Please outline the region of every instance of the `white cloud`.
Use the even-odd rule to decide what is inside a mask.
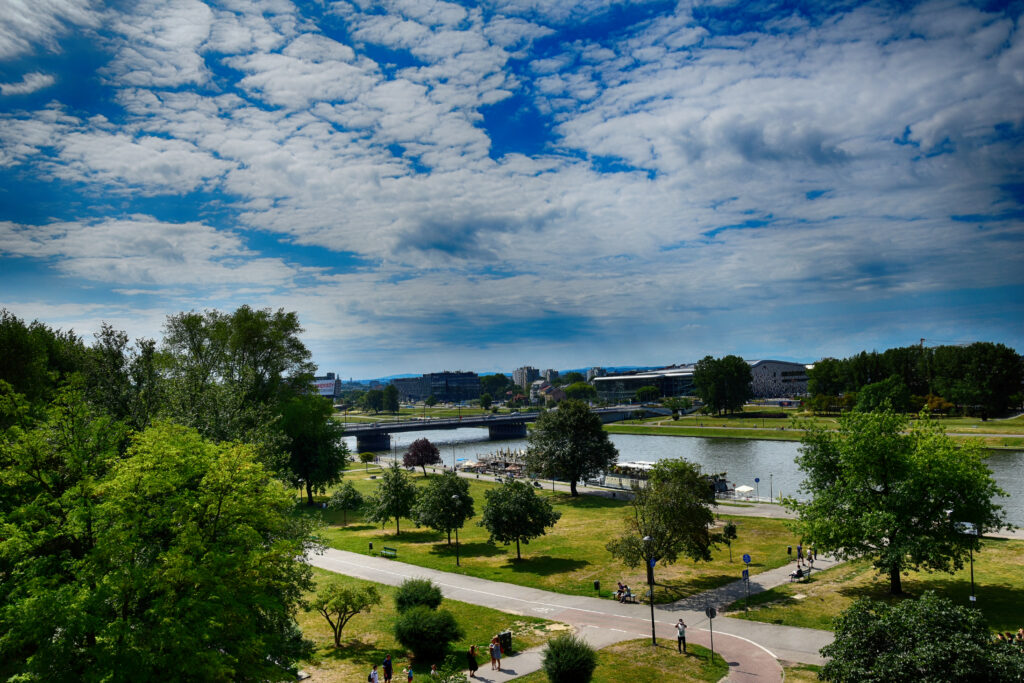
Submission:
[[[96,3],[91,0],[7,0],[0,4],[0,59],[8,59],[33,52],[36,45],[50,51],[59,51],[58,38],[76,27],[96,28],[100,22],[100,15],[94,8]]]
[[[38,72],[31,72],[24,75],[21,81],[12,83],[0,83],[0,94],[5,95],[13,95],[28,94],[51,86],[56,80],[52,74],[46,74]]]
[[[209,74],[200,52],[211,31],[214,15],[209,6],[198,0],[145,0],[135,6],[131,14],[113,14],[112,30],[124,40],[108,68],[112,80],[121,85],[131,85],[161,87],[175,87],[189,84],[200,85],[207,82]]]

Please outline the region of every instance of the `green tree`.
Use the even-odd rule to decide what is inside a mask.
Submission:
[[[516,543],[517,559],[521,559],[520,543],[528,544],[530,540],[545,534],[548,527],[552,527],[561,518],[561,513],[554,510],[549,501],[537,495],[532,487],[520,481],[512,481],[485,492],[486,501],[479,525],[487,529],[490,534],[489,542]]]
[[[449,546],[451,543],[451,534],[453,530],[464,526],[466,520],[475,515],[474,502],[469,492],[469,482],[452,471],[447,471],[438,477],[432,477],[424,488],[419,492],[416,505],[411,514],[418,524],[447,534]]]
[[[491,406],[493,402],[493,398],[490,394],[485,392],[486,393],[482,393],[479,399],[480,407],[484,410],[488,410]]]
[[[371,389],[364,394],[361,400],[362,406],[367,410],[371,410],[375,413],[378,413],[384,410],[384,391],[376,389]]]
[[[823,358],[815,363],[807,372],[808,378],[808,392],[813,396],[823,395],[828,396],[836,396],[848,389],[843,379],[843,362],[834,358]]]
[[[961,568],[970,551],[980,549],[980,534],[1006,526],[1004,513],[994,498],[1007,495],[995,484],[977,443],[954,444],[933,419],[920,419],[908,428],[907,420],[889,411],[876,413],[854,412],[841,416],[838,431],[833,432],[814,424],[802,424],[806,430],[797,464],[806,477],[800,489],[811,497],[806,503],[790,498],[786,505],[798,513],[797,528],[802,538],[819,550],[845,558],[872,557],[876,569],[890,576],[890,593],[901,594],[901,572],[910,569],[951,572]],[[960,533],[960,522],[975,524],[978,535]]]
[[[360,509],[364,503],[364,499],[361,493],[353,486],[351,482],[346,482],[333,492],[328,503],[328,508],[334,510],[338,510],[343,512],[343,526],[347,525],[347,512]]]
[[[404,612],[412,608],[422,606],[435,611],[441,604],[443,597],[440,587],[428,579],[405,579],[395,592],[394,597],[396,608],[399,612]]]
[[[719,359],[707,356],[696,364],[693,376],[695,392],[713,412],[739,412],[752,395],[751,383],[752,376],[749,364],[738,356],[729,355]]]
[[[635,400],[641,403],[646,403],[656,401],[662,396],[661,391],[657,386],[649,385],[637,389],[634,395]]]
[[[382,402],[383,411],[398,414],[400,409],[399,394],[397,387],[393,384],[389,384],[383,389]]]
[[[902,600],[893,604],[865,599],[860,599],[835,620],[835,640],[820,651],[828,660],[820,672],[821,679],[840,683],[884,683],[892,681],[919,681],[923,683],[968,683],[1024,680],[1024,650],[994,641],[980,610],[957,605],[928,591],[918,599]]]
[[[345,428],[333,418],[333,407],[329,399],[313,394],[305,394],[287,400],[282,407],[281,427],[288,438],[288,465],[289,477],[293,485],[303,485],[307,493],[307,505],[313,505],[313,493],[322,493],[342,479],[349,452],[342,438]]]
[[[350,585],[336,581],[327,584],[319,589],[311,607],[321,614],[328,622],[333,634],[335,647],[340,649],[342,630],[353,617],[361,613],[372,611],[373,607],[381,604],[381,598],[375,586],[371,584],[362,586]]]
[[[446,610],[434,610],[424,606],[417,606],[400,613],[395,621],[394,630],[395,639],[404,647],[411,651],[418,660],[435,660],[444,655],[450,643],[460,639],[464,634],[453,615]]]
[[[438,401],[435,396],[431,394],[424,402],[427,407],[432,407],[437,405]]]
[[[528,470],[570,480],[571,496],[578,496],[577,481],[594,476],[608,469],[617,462],[618,452],[603,428],[599,417],[580,401],[567,399],[555,410],[544,413],[537,421],[534,429],[528,437],[529,444],[526,460]]]
[[[560,379],[563,384],[568,385],[577,383],[586,382],[585,376],[579,372],[574,371],[565,374]]]
[[[359,454],[359,460],[364,464],[366,472],[368,472],[368,464],[372,462],[376,459],[376,455],[371,452],[364,452]]]
[[[662,404],[672,411],[672,420],[678,420],[681,412],[687,411],[691,408],[693,403],[691,399],[684,397],[671,397],[663,399]]]
[[[596,388],[585,382],[575,382],[564,387],[564,389],[567,398],[585,402],[597,398],[597,393]]]
[[[598,663],[597,653],[583,638],[568,632],[548,641],[545,650],[542,662],[542,667],[550,683],[586,683],[591,680]]]
[[[862,412],[882,411],[888,408],[896,412],[906,412],[909,407],[910,399],[910,391],[899,375],[892,375],[888,379],[866,385],[859,390],[855,409]]]
[[[0,309],[0,376],[0,381],[8,382],[14,392],[23,396],[31,403],[45,403],[50,401],[58,387],[66,383],[72,375],[82,370],[86,350],[82,341],[72,331],[64,332],[51,329],[38,321],[27,325],[20,319],[5,309]]]
[[[480,376],[480,384],[481,392],[500,397],[504,396],[507,391],[515,386],[509,377],[501,373],[490,375]]]
[[[682,460],[661,460],[651,469],[646,484],[634,484],[630,513],[625,519],[623,533],[605,545],[609,552],[630,567],[643,566],[648,558],[655,558],[665,565],[672,564],[682,555],[696,561],[711,559],[711,549],[720,537],[710,532],[714,519],[711,507],[715,504],[711,484],[698,465]]]
[[[390,467],[384,468],[376,491],[368,497],[366,505],[366,519],[371,522],[384,524],[393,518],[396,524],[396,535],[400,533],[400,518],[404,517],[409,518],[417,497],[417,489],[406,472],[395,462]]]
[[[738,538],[737,525],[731,520],[724,525],[721,537],[722,542],[726,543],[729,548],[730,563],[732,561],[732,557],[731,546],[733,541]]]
[[[426,474],[425,469],[426,465],[433,465],[441,462],[440,452],[436,445],[431,442],[427,438],[423,437],[412,442],[403,457],[403,464],[407,467],[412,467],[421,466],[425,478]]]

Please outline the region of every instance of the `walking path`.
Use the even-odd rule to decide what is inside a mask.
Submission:
[[[396,586],[408,578],[428,578],[438,585],[446,597],[511,613],[539,617],[572,625],[596,649],[618,642],[651,636],[651,614],[649,605],[620,604],[614,600],[567,595],[425,568],[373,556],[327,548],[322,555],[309,555],[310,563],[325,570]],[[718,618],[713,621],[714,649],[730,663],[729,681],[782,682],[782,670],[776,659],[812,663],[822,663],[818,650],[832,640],[832,632],[775,625],[728,618]],[[667,647],[675,644],[674,624],[681,616],[688,625],[688,642],[710,647],[711,633],[704,611],[707,605],[721,607],[745,595],[745,589],[741,581],[670,605],[654,607],[656,632]],[[496,683],[513,679],[539,669],[541,665],[541,653],[539,647],[504,659],[501,673],[482,668],[476,677],[482,681]],[[788,581],[792,565],[753,576],[750,587],[751,594]],[[816,564],[832,566],[822,558]]]

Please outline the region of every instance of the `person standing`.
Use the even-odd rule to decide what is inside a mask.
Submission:
[[[677,636],[677,648],[680,653],[687,653],[686,642],[686,625],[681,617],[676,624]]]
[[[469,676],[475,678],[475,674],[478,668],[478,665],[476,655],[476,645],[471,645],[467,654],[467,663],[469,671]]]
[[[373,664],[372,669],[368,677],[369,683],[379,683],[378,673],[377,668],[377,664]]]
[[[383,662],[383,677],[384,683],[391,683],[393,674],[393,665],[390,654],[387,654]]]

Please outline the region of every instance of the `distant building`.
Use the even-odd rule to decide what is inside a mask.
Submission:
[[[335,373],[327,373],[326,375],[314,377],[313,384],[314,389],[319,395],[333,399],[341,395],[342,390],[341,386],[342,384],[341,380],[337,379]]]
[[[552,369],[545,369],[541,374],[542,377],[549,382],[552,382],[559,377],[559,371]]]
[[[658,387],[663,396],[675,396],[690,395],[694,394],[693,379],[694,363],[646,371],[636,371],[595,377],[593,382],[601,400],[616,403],[632,399],[639,388],[646,386]],[[804,394],[807,390],[807,367],[803,364],[772,360],[748,360],[752,376],[751,388],[755,398],[769,398],[790,397]]]
[[[586,372],[586,381],[589,382],[593,381],[596,377],[603,377],[607,375],[607,372],[605,368],[595,366],[590,368]]]
[[[538,391],[538,398],[546,403],[551,402],[556,403],[566,399],[566,392],[560,387],[548,385]]]
[[[391,381],[399,391],[400,399],[404,401],[415,401],[424,400],[432,396],[439,401],[455,403],[477,399],[481,396],[479,376],[474,372],[450,371],[425,374],[421,377],[407,378],[399,378]]]
[[[529,391],[529,397],[531,402],[536,402],[540,399],[541,393],[543,390],[550,387],[549,381],[542,379],[537,379],[530,384]]]
[[[540,373],[538,369],[530,366],[525,366],[515,369],[512,374],[514,383],[524,389],[529,389],[533,382],[540,378]]]

